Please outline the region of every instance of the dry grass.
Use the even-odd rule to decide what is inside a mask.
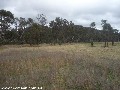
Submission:
[[[67,44],[59,46],[59,45],[52,46],[48,45],[40,45],[36,47],[35,46],[31,47],[28,45],[19,46],[21,45],[14,46],[16,45],[8,46],[4,46],[0,47],[0,87],[9,86],[17,87],[20,86],[30,86],[43,87],[43,90],[120,90],[120,47],[119,45],[112,47],[111,45],[109,48],[105,48],[101,47],[103,45],[98,43],[97,42],[96,47],[92,47],[91,48],[89,44]]]

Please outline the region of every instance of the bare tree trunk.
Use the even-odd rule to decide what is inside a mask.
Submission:
[[[114,46],[114,38],[112,38],[112,46]]]
[[[114,46],[114,41],[112,41],[112,46]]]
[[[107,48],[108,46],[108,40],[107,42]]]
[[[105,43],[104,47],[106,47],[106,40]]]

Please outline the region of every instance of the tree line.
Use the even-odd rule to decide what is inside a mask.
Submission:
[[[96,23],[95,22],[91,22],[89,26],[90,27],[84,27],[81,25],[76,25],[71,21],[69,21],[60,17],[56,17],[55,20],[50,21],[48,25],[46,16],[42,14],[38,14],[37,18],[36,16],[37,21],[31,18],[16,17],[9,11],[5,10],[1,9],[3,10],[0,10],[0,45],[11,44],[29,44],[31,45],[36,44],[40,44],[44,43],[49,44],[60,44],[60,45],[64,43],[72,43],[87,42],[91,43],[91,46],[94,46],[94,42],[105,42],[105,47],[108,47],[108,42],[111,42],[113,46],[115,41],[116,42],[120,40],[120,35],[119,30],[113,28],[110,23],[109,24],[107,20],[101,20],[101,22],[102,30],[98,30],[96,27]]]

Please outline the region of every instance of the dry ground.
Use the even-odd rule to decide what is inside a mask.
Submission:
[[[29,45],[11,45],[1,46],[0,49],[0,87],[7,87],[11,86],[12,87],[16,87],[21,86],[21,87],[25,86],[30,87],[28,86],[43,87],[43,90],[120,90],[120,45],[118,44],[115,46],[107,48],[102,47],[103,43],[95,43],[96,47],[90,47],[90,45],[86,43],[87,44],[84,43],[80,44],[69,44],[50,46],[52,45],[44,45],[34,46],[30,47]]]

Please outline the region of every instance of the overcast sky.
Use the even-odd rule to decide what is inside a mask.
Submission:
[[[48,22],[56,18],[57,17],[61,17],[66,19],[70,21],[72,21],[76,24],[85,26],[89,26],[91,22],[96,22],[96,26],[97,28],[101,28],[101,20],[104,19],[108,20],[108,22],[113,26],[111,27],[116,28],[120,30],[120,0],[0,0],[0,9],[3,9],[11,11],[14,15],[14,16],[18,17],[22,16],[21,17],[29,18],[28,17],[34,18],[36,17],[38,13],[46,15]]]

